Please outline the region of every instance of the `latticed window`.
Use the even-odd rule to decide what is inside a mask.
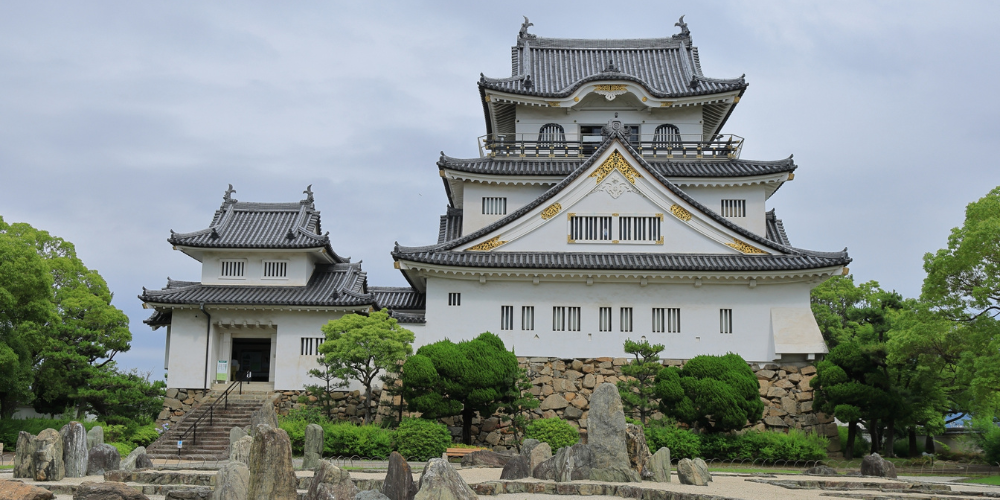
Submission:
[[[581,307],[568,307],[567,310],[568,315],[567,319],[568,327],[567,329],[570,331],[580,331],[581,327]]]
[[[574,241],[612,241],[612,216],[574,216],[570,218],[570,239]]]
[[[604,332],[610,332],[612,327],[612,307],[599,307],[599,331]]]
[[[746,217],[746,199],[723,199],[721,202],[721,215],[724,217]]]
[[[448,306],[461,306],[461,293],[453,293],[448,293]]]
[[[243,278],[245,275],[246,261],[241,259],[239,260],[221,260],[221,272],[220,276],[224,278]]]
[[[558,145],[560,146],[565,144],[565,134],[564,129],[561,125],[554,123],[549,123],[542,126],[539,130],[539,134],[538,141],[541,146],[553,146]]]
[[[720,309],[720,333],[727,334],[733,333],[732,320],[732,309]]]
[[[505,215],[507,212],[507,197],[482,197],[482,213],[489,215]]]
[[[305,356],[312,356],[319,355],[319,347],[326,339],[322,337],[314,338],[304,338],[306,337],[300,339],[300,355]]]
[[[658,217],[632,216],[621,216],[619,219],[619,241],[658,241],[660,237],[660,231],[661,219]]]
[[[566,307],[562,306],[553,307],[552,323],[552,327],[553,331],[565,331],[566,327]]]
[[[622,307],[620,310],[620,332],[633,332],[633,307]]]
[[[513,330],[514,321],[513,314],[513,306],[501,306],[501,330]]]
[[[655,333],[680,333],[680,308],[652,308],[652,331]]]
[[[522,324],[521,329],[527,331],[534,330],[534,306],[522,306]]]
[[[263,266],[263,278],[287,278],[287,271],[288,261],[272,261],[266,260],[262,262]]]
[[[661,124],[654,131],[653,143],[656,148],[680,147],[681,142],[681,138],[678,126],[670,124]]]

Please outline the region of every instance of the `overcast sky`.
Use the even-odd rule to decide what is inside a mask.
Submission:
[[[728,78],[745,74],[750,86],[723,131],[746,137],[742,158],[772,160],[794,155],[797,176],[770,199],[795,246],[828,252],[848,247],[856,280],[874,280],[909,297],[920,295],[923,254],[945,246],[950,229],[963,223],[964,207],[1000,183],[997,130],[1000,35],[998,2],[647,2],[129,2],[0,2],[0,214],[7,222],[26,222],[73,242],[84,262],[105,276],[115,294],[114,303],[131,317],[133,349],[117,358],[122,365],[162,373],[164,330],[152,331],[141,321],[149,315],[136,297],[142,287],[161,288],[167,277],[198,280],[200,264],[169,247],[168,233],[206,228],[229,182],[243,201],[297,201],[310,183],[337,252],[363,261],[371,285],[406,285],[389,256],[394,240],[406,245],[433,244],[446,199],[435,163],[441,150],[458,157],[477,157],[476,137],[486,132],[476,84],[481,72],[494,77],[510,76],[510,52],[524,14],[535,24],[531,32],[545,37],[634,38],[670,36],[678,17],[685,13],[707,77]]]

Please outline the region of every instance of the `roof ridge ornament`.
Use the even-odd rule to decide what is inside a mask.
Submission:
[[[306,190],[302,192],[307,195],[306,199],[301,201],[302,204],[310,204],[314,203],[314,195],[311,189],[312,185],[311,183],[310,185],[308,185]]]
[[[518,41],[526,39],[530,40],[536,38],[536,35],[527,33],[528,27],[534,26],[534,24],[530,22],[527,16],[523,16],[524,18],[524,23],[522,23],[521,27],[518,34]]]
[[[604,68],[603,72],[606,73],[617,73],[622,72],[615,65],[613,59],[609,59],[608,61],[608,65]]]
[[[605,140],[611,136],[617,134],[619,134],[627,140],[628,136],[631,132],[631,127],[623,125],[621,121],[617,119],[617,112],[615,118],[616,119],[609,120],[608,124],[602,127],[602,138]]]
[[[294,232],[290,227],[286,235],[286,238],[290,240],[294,240],[296,237]]]
[[[685,15],[681,15],[677,23],[674,25],[681,28],[681,32],[672,36],[672,38],[690,38],[690,31],[687,24],[684,20]]]
[[[228,188],[224,194],[224,203],[231,204],[235,204],[238,200],[232,198],[232,194],[236,192],[232,184],[228,184]]]

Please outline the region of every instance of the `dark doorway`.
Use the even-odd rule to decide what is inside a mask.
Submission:
[[[232,343],[232,366],[233,380],[240,380],[254,382],[269,382],[271,339],[253,339],[233,338]]]

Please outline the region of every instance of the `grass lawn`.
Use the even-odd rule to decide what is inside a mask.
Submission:
[[[968,479],[962,482],[971,483],[992,485],[996,485],[1000,486],[1000,476],[986,476],[988,477],[974,478]]]

